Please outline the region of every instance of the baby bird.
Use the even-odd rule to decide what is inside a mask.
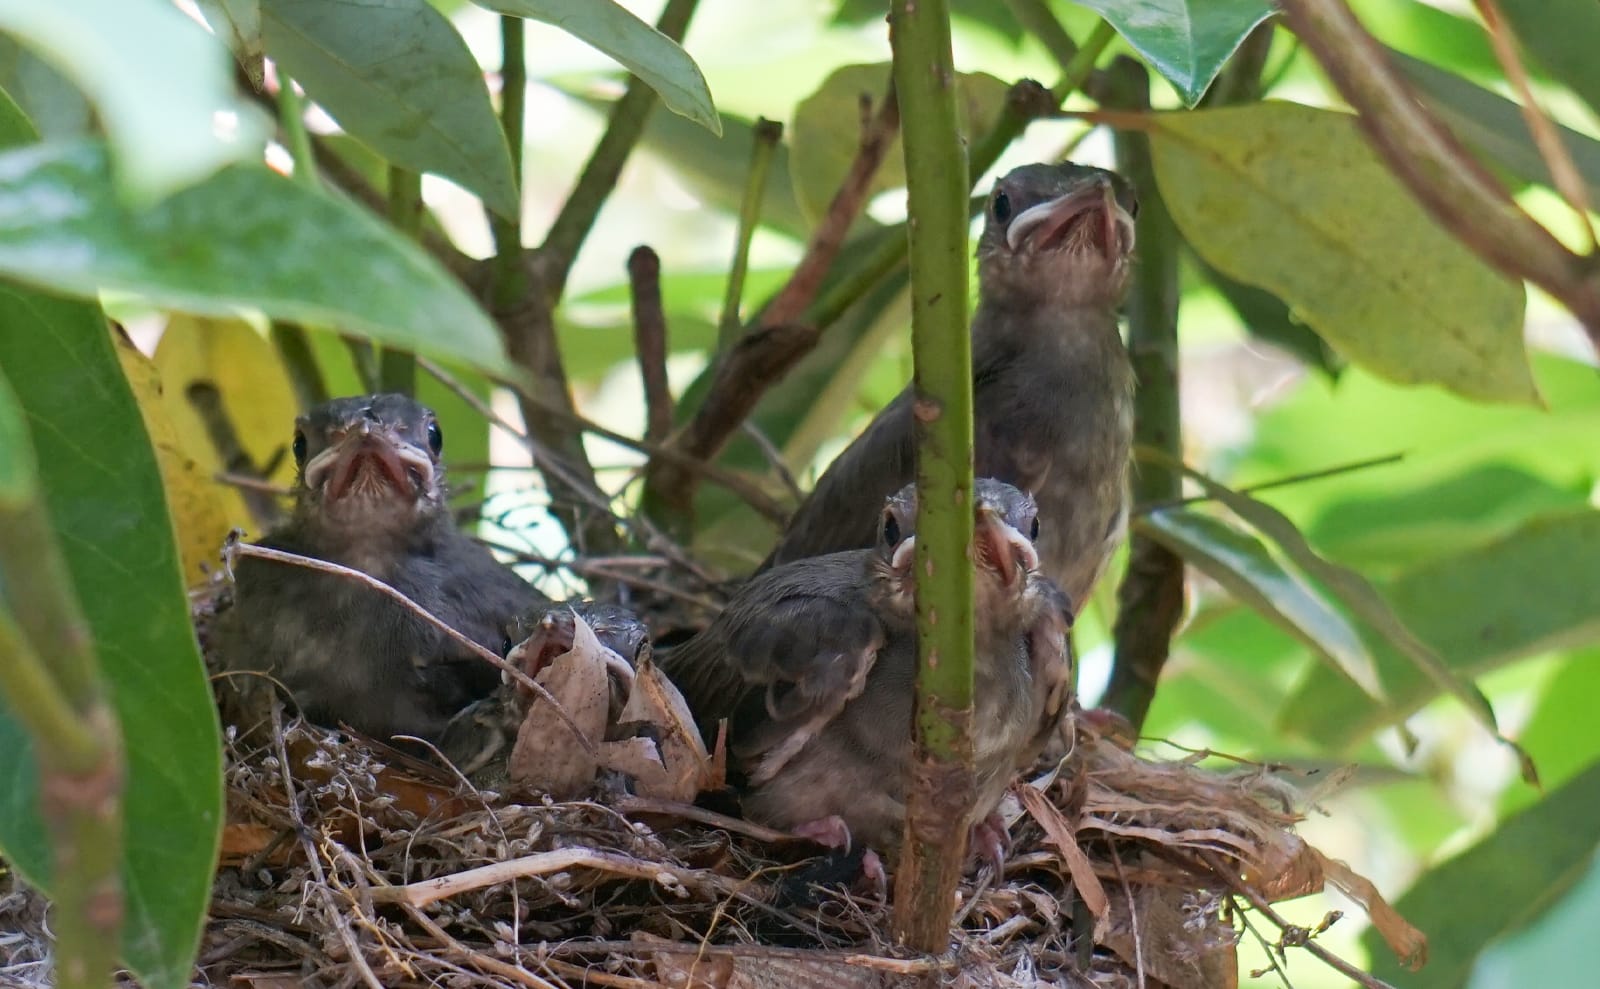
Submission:
[[[297,419],[292,448],[298,468],[292,517],[260,544],[358,569],[392,586],[466,637],[491,650],[503,650],[507,629],[520,613],[547,599],[454,526],[446,505],[441,429],[434,412],[402,394],[335,398]],[[331,727],[343,724],[381,740],[400,734],[434,741],[453,714],[500,683],[500,671],[389,597],[351,578],[280,562],[244,556],[236,565],[234,605],[220,616],[212,641],[224,668],[224,709],[247,729],[259,720],[271,696],[262,673],[284,686],[307,719]]]
[[[1132,369],[1118,330],[1117,310],[1127,287],[1138,203],[1126,180],[1104,169],[1067,163],[1022,165],[997,181],[989,199],[985,225],[978,244],[979,294],[971,329],[976,475],[1002,480],[1032,494],[1050,525],[1037,546],[1043,571],[1078,605],[1086,601],[1124,532],[1128,509],[1126,479],[1132,436]],[[875,506],[915,476],[915,452],[912,396],[907,388],[830,465],[796,513],[764,567],[873,544]]]
[[[726,718],[730,774],[742,788],[742,805],[750,819],[842,847],[854,842],[888,853],[900,846],[912,745],[916,642],[914,602],[915,490],[909,485],[889,499],[877,517],[877,546],[802,559],[753,577],[707,630],[666,654],[662,668],[678,684],[708,741]],[[969,825],[977,826],[994,811],[1015,773],[1043,748],[1068,700],[1070,673],[1066,636],[1071,606],[1059,588],[1040,572],[1034,541],[1040,532],[1033,499],[1009,484],[983,478],[976,484],[973,559],[977,568],[975,718],[974,724],[978,801]]]

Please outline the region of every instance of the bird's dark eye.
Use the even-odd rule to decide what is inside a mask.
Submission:
[[[885,515],[883,526],[883,535],[886,546],[895,547],[901,541],[901,531],[899,523],[892,513]]]
[[[1140,209],[1139,203],[1137,199],[1133,199],[1129,207],[1128,211],[1131,218],[1137,219]]]
[[[1012,217],[1012,208],[1007,194],[1003,191],[996,193],[992,207],[993,216],[997,222],[1004,223]]]
[[[1032,522],[1029,538],[1032,541],[1037,541],[1040,531],[1040,524],[1038,519],[1036,516]]]
[[[440,455],[442,451],[443,440],[441,428],[436,420],[429,422],[427,429],[428,440],[431,451],[436,456]]]
[[[293,455],[297,465],[303,467],[306,461],[307,449],[307,441],[304,434],[297,430],[293,438],[292,449]]]
[[[508,655],[513,648],[514,644],[508,635],[503,637],[501,649],[499,651],[502,658]]]

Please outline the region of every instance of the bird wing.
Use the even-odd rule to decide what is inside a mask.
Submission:
[[[668,652],[662,667],[680,687],[704,734],[714,739],[718,721],[728,720],[728,747],[754,783],[766,781],[860,693],[887,637],[884,624],[871,605],[866,552],[849,552],[804,560],[764,573],[747,584],[714,623],[698,637]]]
[[[872,547],[876,541],[884,500],[915,478],[915,449],[910,390],[906,389],[884,408],[855,440],[840,453],[820,477],[814,489],[797,510],[779,542],[760,569],[765,570],[783,563],[840,551]]]

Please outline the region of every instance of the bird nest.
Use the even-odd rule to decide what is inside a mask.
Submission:
[[[587,800],[520,799],[415,772],[401,754],[294,720],[264,749],[248,750],[231,738],[226,773],[230,814],[197,976],[210,985],[447,985],[759,987],[943,984],[982,986],[1211,987],[1237,984],[1235,948],[1250,909],[1279,926],[1278,944],[1326,953],[1311,932],[1284,924],[1269,904],[1334,884],[1364,903],[1403,956],[1417,957],[1424,943],[1363,881],[1302,842],[1292,831],[1302,809],[1297,792],[1264,766],[1241,766],[1224,773],[1198,767],[1197,760],[1147,762],[1108,738],[1079,729],[1068,754],[1016,786],[1005,807],[1014,842],[1002,870],[979,866],[963,883],[949,952],[934,958],[894,947],[892,908],[882,890],[816,883],[827,872],[815,846],[699,806],[640,797],[604,779]]]
[[[1267,945],[1274,968],[1291,947],[1311,952],[1366,987],[1382,984],[1327,951],[1311,930],[1285,922],[1270,905],[1333,885],[1362,905],[1400,958],[1420,964],[1427,944],[1365,880],[1299,839],[1294,829],[1311,802],[1282,768],[1235,761],[1219,771],[1200,753],[1160,762],[1137,755],[1092,712],[1065,720],[1056,751],[1014,785],[1001,809],[1013,839],[1003,865],[971,868],[961,886],[947,952],[931,957],[896,947],[890,893],[859,879],[859,860],[836,861],[809,842],[740,820],[732,801],[713,791],[694,803],[660,797],[603,759],[579,799],[558,799],[505,785],[492,788],[385,745],[290,718],[277,705],[270,732],[227,733],[225,772],[228,808],[221,858],[195,976],[197,984],[262,987],[451,985],[744,989],[921,985],[1210,989],[1238,984],[1237,944],[1247,931]],[[0,977],[26,985],[48,985],[47,919],[40,898],[0,872]],[[203,637],[210,602],[196,602]]]

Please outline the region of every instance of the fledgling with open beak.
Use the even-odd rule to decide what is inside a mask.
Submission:
[[[706,631],[666,654],[661,666],[680,688],[709,742],[726,719],[730,777],[741,787],[741,805],[752,820],[796,832],[835,847],[857,844],[892,854],[903,838],[906,781],[911,759],[916,661],[915,609],[915,491],[910,485],[887,500],[877,517],[877,546],[808,558],[774,568],[750,580]],[[974,738],[978,799],[970,824],[976,828],[992,814],[1017,771],[1042,749],[1069,697],[1070,675],[1066,636],[1071,608],[1062,592],[1041,572],[1033,538],[1039,533],[1033,499],[1010,485],[984,478],[976,483],[973,559],[977,572]]]
[[[454,525],[446,504],[442,431],[434,413],[405,395],[385,394],[335,399],[297,419],[292,448],[299,469],[291,518],[262,541],[262,545],[349,566],[386,582],[468,638],[494,651],[502,648],[508,623],[544,597]],[[285,686],[307,719],[332,727],[344,724],[383,741],[400,734],[435,740],[454,713],[498,684],[500,671],[391,599],[352,579],[281,562],[245,557],[236,565],[234,604],[219,617],[213,645],[228,675],[221,686],[226,713],[247,729],[260,719],[271,693],[263,673]]]
[[[1135,237],[1136,198],[1127,182],[1111,171],[1070,163],[1022,165],[997,181],[988,201],[985,225],[978,244],[979,296],[971,327],[974,385],[975,473],[996,478],[1031,493],[1049,524],[1038,545],[1042,570],[1079,604],[1087,599],[1125,530],[1127,514],[1126,476],[1132,437],[1132,370],[1118,331],[1117,311],[1126,289]],[[915,477],[913,401],[909,389],[889,404],[831,464],[797,512],[764,567],[874,543],[873,506]]]

